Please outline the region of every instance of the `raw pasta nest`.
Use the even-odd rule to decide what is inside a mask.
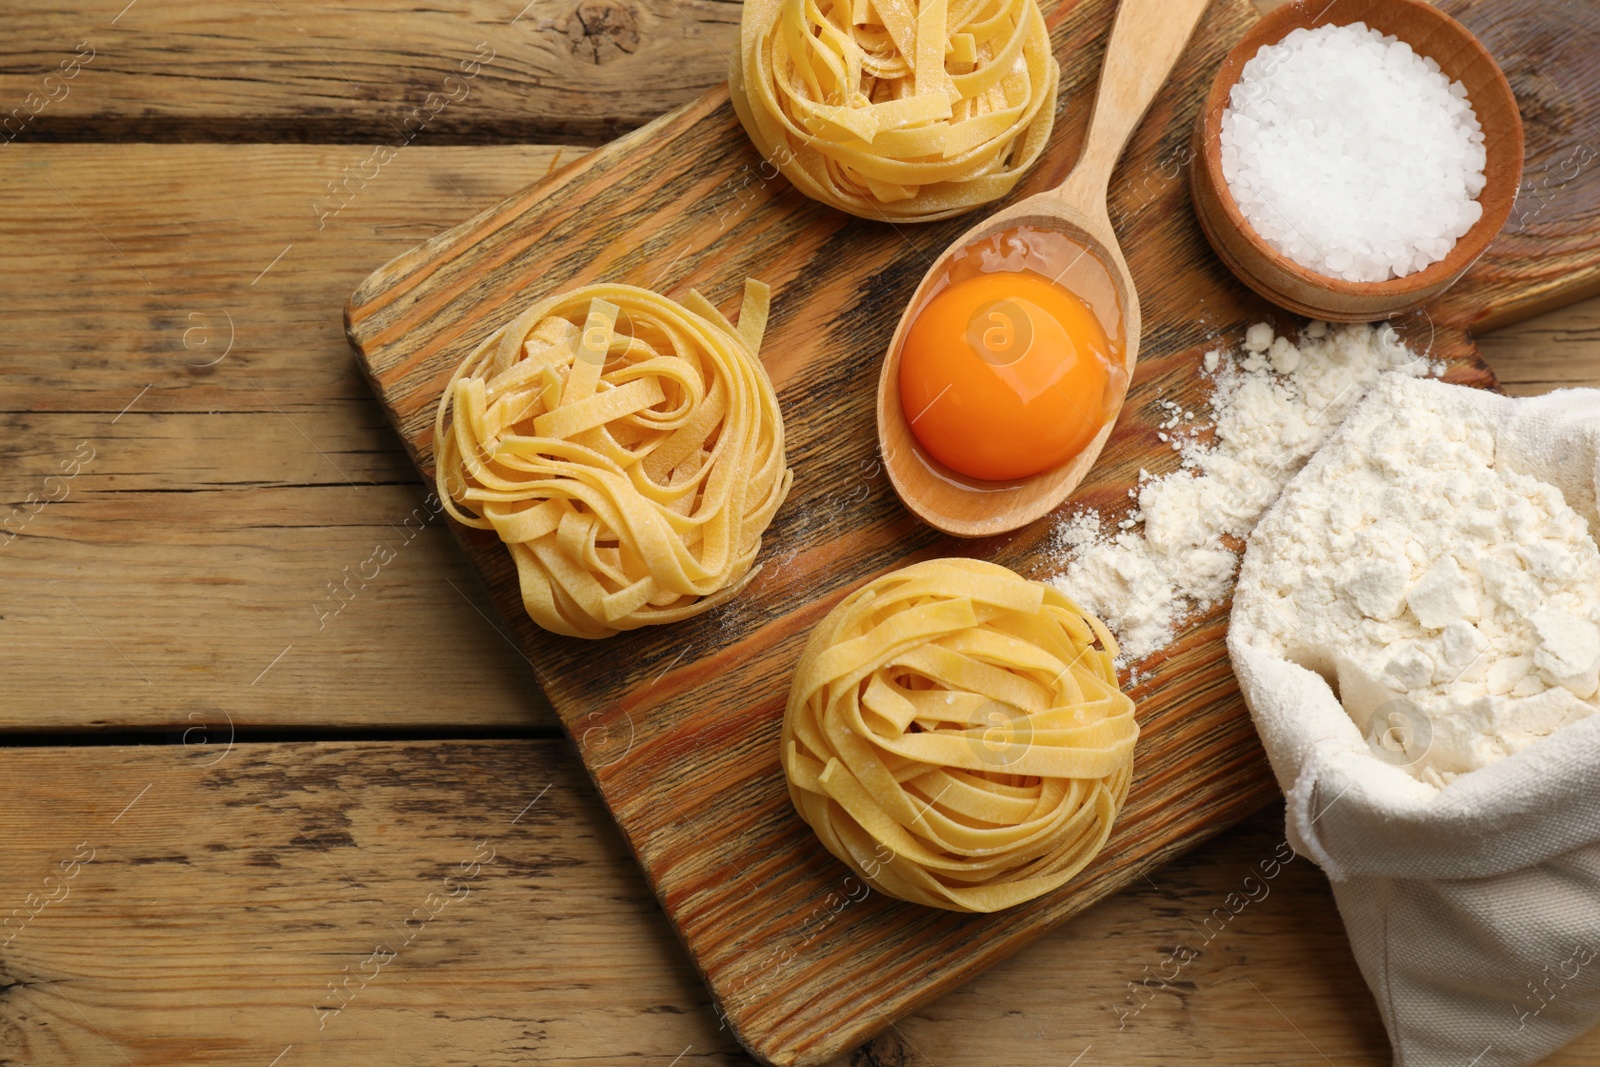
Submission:
[[[730,91],[737,114],[759,151],[806,195],[863,218],[924,222],[956,215],[1004,196],[1039,157],[1052,130],[1059,71],[1037,0],[914,0],[747,0],[742,14],[740,49],[730,69]]]
[[[989,912],[1009,907],[1063,886],[1101,850],[1128,790],[1138,730],[1132,700],[1119,689],[1113,664],[1117,646],[1105,627],[1059,591],[988,562],[942,558],[916,564],[877,579],[840,602],[813,631],[796,670],[784,719],[781,756],[795,807],[829,850],[884,894],[954,911]]]
[[[516,562],[525,609],[538,625],[555,633],[590,638],[693,616],[733,597],[751,580],[762,535],[789,490],[793,473],[786,467],[782,421],[772,384],[757,357],[771,293],[763,283],[748,281],[737,329],[696,291],[681,305],[645,289],[615,284],[590,285],[542,300],[485,340],[457,369],[440,401],[435,424],[438,496],[453,517],[468,526],[496,531]]]

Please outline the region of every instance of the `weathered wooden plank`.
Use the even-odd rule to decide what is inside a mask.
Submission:
[[[366,265],[411,245],[449,218],[492,201],[560,161],[557,148],[410,148],[349,194],[346,207],[320,224],[311,204],[326,180],[366,157],[364,148],[284,146],[17,146],[0,169],[0,287],[9,301],[0,347],[0,666],[9,696],[0,705],[0,731],[191,725],[191,717],[237,725],[554,727],[530,667],[487,618],[478,585],[441,532],[430,500],[356,369],[339,329],[339,305]],[[420,665],[435,684],[412,684]]]
[[[399,142],[418,123],[413,111],[421,107],[429,119],[411,143],[566,142],[596,145],[689,100],[726,77],[727,58],[735,45],[740,4],[725,0],[511,0],[464,9],[450,4],[412,4],[400,10],[382,0],[329,5],[279,0],[269,8],[244,0],[195,5],[74,2],[8,13],[8,35],[0,48],[0,140],[323,142]],[[463,61],[480,63],[478,75],[458,86]],[[484,43],[495,55],[482,63]],[[1255,0],[1265,10],[1279,0]]]
[[[1547,313],[1478,337],[1479,347],[1498,374],[1507,391],[1516,395],[1532,395],[1561,387],[1600,386],[1600,298],[1592,298],[1584,302]]]
[[[1600,293],[1600,179],[1600,64],[1594,62],[1593,42],[1600,37],[1600,7],[1588,0],[1440,0],[1438,5],[1473,31],[1497,59],[1514,91],[1525,127],[1526,154],[1523,183],[1507,226],[1464,284],[1445,294],[1433,310],[1441,317],[1483,332]]]
[[[599,144],[726,79],[727,53],[736,39],[740,4],[726,0],[506,0],[474,5],[423,3],[399,6],[384,0],[323,4],[302,0],[228,0],[204,5],[72,0],[63,4],[8,11],[6,39],[0,51],[0,149],[10,140],[298,141],[421,144],[552,141]]]
[[[126,1063],[67,1000],[50,999],[48,980],[75,1000],[86,987],[94,998],[86,1013],[102,1023],[99,1004],[106,1003],[119,1023],[138,1038],[137,1062],[267,1062],[254,1056],[252,1035],[262,1034],[261,1047],[289,1062],[302,1052],[312,1062],[498,1062],[526,1055],[541,1059],[673,1057],[678,1034],[660,1028],[705,1001],[670,944],[656,957],[621,951],[666,944],[665,926],[651,930],[648,905],[643,918],[623,907],[600,915],[602,904],[615,904],[631,874],[618,846],[591,822],[578,831],[580,846],[591,832],[611,842],[607,871],[552,898],[582,901],[582,912],[547,907],[551,900],[537,896],[538,911],[515,912],[487,938],[475,938],[460,951],[483,960],[464,989],[488,1014],[474,1014],[471,1005],[451,1008],[452,991],[434,979],[409,989],[419,995],[409,1002],[385,1005],[379,1021],[340,1016],[360,1027],[352,1040],[336,1045],[307,1041],[295,1049],[272,1045],[285,984],[283,968],[260,966],[286,945],[303,946],[308,958],[342,960],[346,945],[310,944],[304,930],[328,922],[327,908],[293,910],[294,900],[332,897],[325,887],[292,880],[246,861],[193,880],[191,864],[178,864],[160,836],[138,838],[153,849],[107,862],[118,867],[108,893],[95,900],[105,910],[94,924],[69,934],[62,953],[44,947],[24,975],[13,963],[26,942],[0,949],[0,1063]],[[1383,1038],[1350,962],[1319,875],[1299,861],[1284,870],[1270,900],[1252,906],[1207,952],[1121,1031],[1114,1026],[1117,1008],[1131,1003],[1122,982],[1143,978],[1145,965],[1160,966],[1172,949],[1237,886],[1234,878],[1271,853],[1277,838],[1273,817],[1255,819],[1256,838],[1246,847],[1232,834],[1155,875],[1156,888],[1141,882],[1001,966],[901,1023],[856,1059],[866,1062],[901,1063],[931,1059],[942,1064],[1067,1061],[1081,1049],[1087,1064],[1102,1056],[1115,1062],[1283,1063],[1305,1060],[1322,1051],[1338,1062],[1383,1063]],[[223,559],[221,542],[207,533],[209,527],[232,531],[240,542],[276,528],[285,515],[322,528],[305,532],[328,539],[326,550],[336,558],[352,548],[371,550],[366,542],[381,526],[352,527],[352,499],[314,453],[297,446],[288,422],[262,411],[225,409],[231,397],[220,391],[207,396],[192,392],[150,425],[149,435],[118,438],[125,463],[95,482],[98,457],[73,484],[72,495],[36,518],[41,523],[54,515],[73,533],[46,542],[51,575],[76,570],[87,560],[122,569],[131,556],[85,557],[116,543],[149,550],[108,595],[92,597],[134,628],[167,629],[200,611],[202,622],[179,631],[184,641],[205,643],[215,633],[235,645],[256,635],[259,613],[238,610],[239,605],[271,604],[279,614],[307,598],[274,599],[285,580],[282,557],[253,559],[225,576],[233,586],[228,612],[208,601],[219,585],[215,574],[195,578],[184,556],[201,550]],[[206,697],[227,690],[229,708],[247,705],[254,694],[218,669],[203,675],[163,679],[165,707],[129,700],[128,680],[113,677],[127,667],[104,646],[84,644],[77,632],[48,632],[14,656],[18,603],[35,599],[0,555],[5,618],[0,620],[0,674],[9,692],[37,695],[5,703],[23,727],[100,724],[171,724],[191,741],[221,741],[226,731],[203,702],[173,704],[173,694]],[[424,595],[382,602],[379,586],[338,616],[339,626],[360,625],[360,608],[383,604],[350,647],[318,657],[287,697],[295,701],[312,691],[320,696],[309,718],[299,717],[302,707],[260,706],[257,723],[296,721],[349,723],[350,707],[392,690],[393,661],[359,664],[355,684],[340,685],[352,672],[340,652],[372,656],[387,639],[406,649],[435,648],[429,612],[440,607]],[[1553,384],[1600,384],[1594,339],[1600,326],[1600,305],[1593,303],[1496,334],[1483,347],[1509,389],[1527,392]],[[89,412],[115,413],[78,374],[30,394],[37,408],[54,414],[32,415],[9,424],[0,485],[10,492],[14,470],[44,478],[56,457],[38,444],[58,439],[72,448],[97,421]],[[364,395],[356,388],[339,397],[311,394],[289,413],[357,482],[411,479],[396,461],[392,440],[363,438],[370,426],[345,401]],[[37,354],[58,352],[64,321],[89,334],[102,325],[112,336],[149,308],[132,288],[125,303],[113,284],[64,292],[59,317],[37,316],[38,329],[18,335],[12,315],[0,352],[31,346],[34,358],[22,373],[7,373],[7,398],[43,365]],[[86,811],[61,793],[35,801],[28,820],[6,818],[17,790],[12,786],[0,823],[5,841],[0,857],[5,884],[22,887],[35,871],[10,870],[6,862],[22,850],[55,840],[72,817]],[[394,228],[471,209],[439,209],[440,173],[461,184],[470,198],[486,203],[522,181],[490,174],[483,186],[493,192],[479,199],[456,164],[433,165],[441,156],[419,146],[401,158],[429,171],[385,225]],[[214,155],[196,170],[220,176],[214,183],[195,181],[181,192],[224,203],[235,198],[254,208],[271,203],[297,166],[268,164],[262,170],[274,179],[241,190],[240,168]],[[123,770],[138,778],[132,764],[97,759],[106,750],[88,750],[30,763],[20,771],[7,764],[2,775],[9,783],[24,779],[96,783]],[[461,692],[463,667],[472,664],[522,682],[527,671],[509,650],[500,669],[471,659],[483,651],[468,641],[458,660],[445,653],[420,663],[429,676],[453,679],[440,695],[447,699]],[[522,722],[517,684],[453,707],[454,722]],[[189,791],[163,815],[187,839],[223,845],[191,820],[224,812],[214,791]],[[531,928],[546,942],[563,933],[560,975],[531,986],[526,976],[544,976],[549,962],[500,957],[504,942],[526,939]],[[685,1030],[684,1061],[734,1062],[739,1057],[725,1038],[692,1042],[693,1026]],[[361,510],[403,513],[412,500],[391,485],[362,486]],[[264,320],[296,323],[292,336],[314,334],[318,298],[312,295]],[[385,746],[360,746],[345,768],[331,774],[347,785],[370,786],[371,753]],[[87,186],[108,199],[125,188],[103,182],[107,162],[115,166],[122,153],[111,151],[86,168]],[[559,840],[542,854],[560,877],[579,869],[578,849]],[[295,373],[271,380],[294,389],[321,368],[342,366],[329,347],[330,363],[295,365]],[[535,761],[467,761],[474,773],[529,772]],[[617,994],[672,986],[660,976],[676,966],[682,998],[651,992],[619,1005]],[[1558,1064],[1590,1063],[1600,1054],[1589,1037],[1550,1062]],[[365,721],[431,722],[405,718],[413,707],[364,709]],[[47,909],[23,935],[48,934],[52,918],[69,927],[72,915]],[[462,619],[437,619],[441,633],[469,633],[478,620],[462,606]],[[146,129],[144,136],[190,136],[206,123],[172,120],[170,133]],[[35,254],[30,235],[15,231],[4,245],[7,254]],[[438,795],[438,775],[413,775],[405,790]],[[419,557],[419,571],[436,576],[456,561],[453,553],[441,559]],[[264,352],[265,365],[318,350],[315,341],[301,350]],[[177,494],[191,482],[215,500],[179,502]],[[43,871],[72,853],[52,857],[37,849],[25,852]],[[221,749],[192,749],[185,770],[213,759]],[[41,279],[59,288],[64,275],[52,275],[45,256],[34,261]],[[194,321],[180,315],[166,327],[180,339]],[[36,1040],[21,1045],[11,1039],[21,1019]],[[240,933],[240,920],[257,918],[265,910],[273,920]],[[330,171],[335,178],[367,157],[364,150]],[[184,349],[178,357],[195,364],[207,362],[208,352]],[[595,961],[591,972],[573,975],[567,960]],[[71,512],[67,507],[95,501],[105,508],[92,514]],[[578,806],[563,821],[563,834],[590,809]],[[138,216],[139,181],[123,205]],[[538,1048],[510,1018],[543,1035]],[[121,365],[108,359],[95,369],[101,375],[115,373]],[[287,160],[303,149],[259,149]],[[143,756],[184,759],[169,750],[144,750]],[[50,149],[64,159],[85,159],[74,149]],[[261,902],[286,892],[291,908]],[[359,219],[358,202],[334,221]],[[25,630],[38,635],[41,618],[29,616]],[[256,827],[243,831],[251,841],[269,832]],[[126,116],[115,129],[140,132]],[[227,946],[226,950],[194,949],[195,942]],[[273,672],[292,667],[298,647]],[[114,818],[109,796],[97,813]],[[444,791],[447,802],[466,794],[455,788]],[[196,900],[221,906],[221,912],[196,907]],[[107,944],[116,946],[111,966],[105,966]],[[7,278],[8,297],[24,291]],[[0,404],[13,418],[23,405]],[[435,223],[417,225],[416,236],[426,235]],[[540,1009],[533,1019],[527,1005],[536,998]],[[152,214],[145,226],[153,232],[160,220]],[[143,384],[135,373],[128,396]],[[497,990],[495,996],[481,997],[479,987]],[[200,399],[200,407],[184,408],[186,399]],[[297,766],[305,762],[299,755],[283,757]],[[202,732],[195,728],[210,719],[214,728]],[[178,270],[193,258],[186,255],[175,261]],[[71,272],[79,282],[88,275],[81,268]],[[398,566],[414,558],[408,546]],[[158,796],[156,785],[138,804]],[[103,627],[107,620],[92,610],[88,612]],[[332,846],[332,837],[317,835],[323,846]],[[331,271],[346,266],[330,256]],[[132,821],[138,805],[117,823]],[[302,838],[298,852],[313,854]],[[264,873],[275,881],[250,881]],[[203,933],[196,938],[197,911]],[[28,493],[38,487],[17,482]]]
[[[0,1063],[39,1067],[196,1064],[295,1067],[365,1063],[494,1065],[520,1063],[746,1064],[717,1017],[620,839],[596,806],[579,766],[561,742],[213,745],[19,749],[0,751],[9,800],[0,813],[0,884],[7,886],[0,932]],[[1344,941],[1324,877],[1302,858],[1284,862],[1279,806],[1082,915],[1006,963],[907,1018],[849,1062],[977,1067],[994,1062],[1243,1065],[1330,1061],[1377,1066],[1388,1062],[1383,1030]],[[1600,1051],[1600,1034],[1591,1034],[1549,1062],[1552,1067],[1590,1063]],[[1180,966],[1170,961],[1181,945],[1195,955]]]
[[[0,217],[0,283],[8,298],[5,335],[0,338],[0,374],[7,383],[0,412],[64,410],[116,414],[129,408],[125,421],[160,411],[297,411],[308,405],[344,402],[347,422],[376,427],[360,375],[342,345],[338,309],[372,263],[397,253],[572,158],[575,150],[549,147],[410,148],[390,159],[368,180],[360,175],[371,150],[360,146],[15,145],[6,149],[0,189],[8,209]],[[328,182],[341,183],[343,200],[327,195]]]
[[[227,745],[213,743],[135,748],[8,749],[0,753],[8,800],[0,812],[0,875],[9,927],[0,932],[0,1064],[109,1064],[498,1064],[648,1057],[665,1064],[690,1045],[724,1063],[732,1058],[699,985],[563,742]]]
[[[631,741],[626,751],[589,753],[591,768],[667,909],[744,1043],[770,1062],[817,1062],[996,961],[1056,923],[1264,802],[1272,788],[1220,651],[1221,613],[1213,613],[1134,693],[1143,710],[1139,777],[1109,850],[1068,890],[996,917],[955,916],[871,898],[814,935],[806,921],[817,900],[839,898],[843,869],[818,848],[789,805],[776,759],[776,726],[793,661],[808,628],[848,587],[915,554],[976,551],[1034,572],[1047,530],[962,546],[935,538],[904,515],[872,462],[870,386],[898,306],[926,263],[962,223],[900,231],[846,220],[756,176],[757,163],[722,98],[712,95],[390,264],[359,289],[349,309],[350,330],[397,425],[425,468],[437,383],[463,351],[527,300],[558,287],[601,276],[677,291],[695,283],[721,298],[749,272],[765,277],[779,293],[764,352],[786,414],[796,489],[771,531],[768,570],[730,607],[678,626],[617,637],[604,648],[538,633],[522,615],[504,551],[489,538],[463,538],[523,649],[549,669],[551,698],[572,729],[593,720]],[[1155,397],[1191,390],[1201,351],[1217,334],[1263,313],[1206,255],[1175,179],[1144,183],[1182,143],[1212,63],[1191,58],[1138,137],[1118,187],[1124,225],[1142,227],[1128,251],[1154,330],[1121,427],[1082,498],[1114,510],[1142,465],[1153,463]],[[1049,185],[1070,166],[1108,6],[1046,7],[1062,60],[1065,106],[1054,151],[1031,182]],[[1221,4],[1190,50],[1214,60],[1248,20],[1248,11]],[[1458,359],[1458,376],[1484,381],[1460,332],[1440,338],[1435,350]]]

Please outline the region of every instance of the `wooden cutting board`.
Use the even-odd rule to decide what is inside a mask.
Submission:
[[[481,339],[538,297],[592,280],[624,281],[680,296],[692,285],[732,312],[747,274],[769,281],[777,293],[763,351],[784,412],[795,488],[766,535],[761,573],[737,601],[704,616],[595,643],[546,635],[525,618],[510,557],[491,534],[455,531],[491,593],[509,637],[527,657],[731,1028],[757,1058],[773,1064],[816,1064],[858,1043],[1133,879],[1256,809],[1276,792],[1224,654],[1225,604],[1195,620],[1172,647],[1137,667],[1141,736],[1130,799],[1104,852],[1067,888],[1002,914],[966,917],[867,895],[792,811],[778,760],[777,736],[791,671],[809,629],[850,589],[906,562],[941,555],[975,555],[1042,577],[1056,567],[1049,518],[1013,535],[967,543],[939,536],[903,511],[875,457],[874,382],[897,316],[929,262],[971,219],[902,227],[854,220],[799,196],[749,146],[721,89],[605,147],[382,267],[352,296],[347,333],[387,413],[430,481],[433,409],[452,368]],[[1502,322],[1600,290],[1600,195],[1595,178],[1600,93],[1589,51],[1600,21],[1592,5],[1518,0],[1451,1],[1508,70],[1528,124],[1524,202],[1491,252],[1430,313],[1407,320],[1407,341],[1449,364],[1448,380],[1496,388],[1468,335],[1468,326]],[[1141,466],[1159,474],[1176,466],[1176,455],[1156,437],[1162,397],[1197,409],[1205,397],[1197,371],[1203,353],[1263,318],[1294,327],[1230,277],[1205,245],[1188,205],[1185,169],[1195,111],[1222,56],[1256,16],[1247,0],[1216,0],[1131,144],[1113,182],[1113,214],[1145,307],[1146,334],[1129,401],[1099,464],[1072,501],[1120,517]],[[1057,183],[1072,166],[1085,126],[1113,0],[1044,0],[1063,83],[1052,147],[1015,196]]]

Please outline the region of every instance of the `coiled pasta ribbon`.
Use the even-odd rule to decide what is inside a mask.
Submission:
[[[812,632],[794,676],[782,732],[782,759],[795,807],[829,850],[882,892],[901,899],[956,911],[989,912],[1015,905],[1062,886],[1102,848],[1128,791],[1137,734],[1133,701],[1119,689],[1114,668],[1115,641],[1105,627],[1059,591],[993,564],[961,558],[924,561],[877,579],[840,602]]]
[[[485,340],[456,370],[441,400],[435,420],[436,482],[445,509],[466,526],[496,531],[516,562],[525,608],[537,625],[557,633],[589,638],[689,617],[730,599],[749,582],[764,531],[789,490],[793,473],[786,467],[782,421],[772,384],[756,355],[766,323],[770,290],[748,280],[737,329],[696,291],[681,305],[645,289],[615,284],[590,285],[542,300]]]
[[[730,90],[735,109],[758,150],[806,195],[863,218],[926,222],[959,214],[1005,195],[1040,156],[1052,128],[1059,71],[1037,0],[747,0],[742,13],[740,47],[730,69]]]

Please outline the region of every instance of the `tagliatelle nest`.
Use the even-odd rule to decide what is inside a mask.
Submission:
[[[591,638],[695,615],[736,595],[752,577],[762,535],[787,493],[793,477],[785,462],[783,425],[772,385],[757,356],[767,317],[769,289],[751,280],[736,328],[695,291],[681,305],[645,289],[615,284],[590,285],[542,300],[485,340],[458,368],[441,400],[435,422],[436,476],[440,501],[454,518],[469,526],[496,531],[516,562],[525,607],[536,624],[555,633]]]
[[[882,892],[901,899],[956,911],[991,912],[1059,888],[1099,852],[1128,793],[1138,729],[1132,700],[1119,689],[1114,667],[1116,643],[1104,626],[1057,590],[990,563],[959,558],[918,563],[875,580],[840,602],[813,631],[796,670],[784,719],[781,756],[795,807],[829,850]]]
[[[860,217],[896,221],[927,221],[956,215],[1005,195],[1040,156],[1052,127],[1060,72],[1037,0],[746,0],[742,15],[740,47],[730,69],[730,95],[744,127],[760,152],[806,195]]]

